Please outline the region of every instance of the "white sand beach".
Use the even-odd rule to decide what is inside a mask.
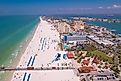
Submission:
[[[62,51],[57,51],[57,46],[60,41],[59,34],[60,33],[56,31],[58,30],[51,30],[51,28],[53,25],[48,23],[47,21],[42,20],[41,16],[40,18],[40,22],[32,39],[26,49],[20,60],[20,61],[17,67],[26,67],[30,66],[37,67],[61,67],[62,65],[62,63],[67,63],[67,65],[68,66],[72,66],[68,64],[71,64],[71,60],[69,59],[64,59],[62,58],[58,61],[54,61],[55,58],[58,53],[60,53],[62,57],[66,52]],[[79,76],[78,78],[72,69],[68,69],[66,70],[47,70],[31,71],[15,71],[12,76],[11,81],[79,81]]]

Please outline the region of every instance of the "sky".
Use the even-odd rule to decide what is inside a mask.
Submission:
[[[41,14],[45,15],[58,14],[121,14],[121,0],[0,0],[0,15],[28,15],[26,14],[31,15],[37,15]]]

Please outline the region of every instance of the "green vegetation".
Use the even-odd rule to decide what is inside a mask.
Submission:
[[[78,58],[77,62],[80,63],[82,59],[85,59],[83,58],[85,57],[82,56],[78,57]]]
[[[98,50],[92,45],[86,45],[84,49],[82,50],[90,52],[93,51]]]
[[[80,57],[79,55],[77,56],[73,59],[77,60],[78,63],[80,63],[83,58],[80,54]]]
[[[118,49],[120,49],[121,49],[121,43],[119,44],[118,45]],[[121,50],[120,50],[120,51],[121,51]]]
[[[111,64],[115,63],[113,62],[113,58],[108,56],[107,55],[107,54],[101,51],[97,50],[95,49],[97,48],[92,47],[88,49],[90,50],[89,51],[87,50],[88,51],[86,57],[90,57],[91,55],[91,57],[96,56],[100,58],[100,60],[107,61]],[[92,49],[93,49],[93,50],[92,51]]]
[[[113,62],[113,58],[112,57],[108,57],[105,53],[98,50],[96,50],[91,52],[91,56],[95,56],[100,57],[103,61],[107,61],[111,64],[115,63]]]
[[[70,33],[68,34],[71,36],[74,34]]]
[[[77,63],[80,63],[82,61],[79,59],[78,58]]]
[[[84,77],[81,81],[86,81]]]
[[[91,52],[87,52],[86,57],[90,57],[91,56]]]
[[[78,50],[74,51],[75,56],[74,59],[75,60],[77,60],[77,63],[80,63],[83,58],[84,60],[84,58],[81,54],[77,53],[80,51]]]
[[[111,64],[115,63],[113,62],[113,57],[109,57],[109,56],[107,56],[107,54],[101,51],[97,50],[93,45],[86,45],[85,48],[83,50],[82,49],[77,49],[75,50],[75,55],[76,57],[75,57],[75,60],[77,60],[78,63],[80,63],[81,60],[83,58],[79,54],[77,54],[77,52],[76,51],[82,50],[82,51],[89,51],[87,52],[86,57],[90,57],[90,56],[93,57],[93,56],[96,56],[100,58],[100,60],[103,60],[104,62],[108,61]],[[121,61],[121,58],[120,61]],[[79,56],[78,55],[79,55]]]
[[[119,55],[119,63],[121,63],[121,50],[118,51]]]
[[[92,32],[92,29],[89,27],[85,27],[85,32],[90,33],[88,32]]]
[[[119,70],[117,65],[113,65],[111,68],[111,70],[113,70],[116,77],[118,78],[119,77],[118,73],[119,75],[120,70]]]
[[[121,63],[121,55],[119,58],[119,63]]]
[[[88,52],[86,56],[93,56],[91,57],[95,56],[99,57],[101,60],[109,62],[110,64],[114,64],[113,59],[113,57],[108,57],[106,53],[103,52],[98,50],[96,50]],[[113,65],[111,68],[111,70],[113,70],[116,77],[118,77],[119,72],[120,72],[117,65]],[[120,63],[121,61],[121,56],[120,58]]]
[[[118,46],[119,52],[118,50],[119,56],[119,63],[121,63],[121,44],[119,44]]]
[[[121,54],[121,50],[120,49],[118,53]]]
[[[101,61],[102,59],[105,63],[106,61],[110,64],[114,64],[113,57],[111,57],[107,56],[107,54],[101,51],[94,47],[96,46],[92,45],[86,45],[85,44],[84,49],[76,49],[74,50],[75,56],[75,58],[73,59],[77,60],[78,63],[80,63],[80,62],[83,57],[81,57],[81,55],[76,53],[81,50],[83,51],[87,51],[86,57],[90,57],[91,55],[91,57],[96,56],[100,58]],[[120,57],[120,61],[121,63],[121,59]],[[72,49],[71,50],[72,52]]]
[[[79,52],[80,51],[87,51],[86,57],[92,57],[97,56],[100,60],[104,60],[103,61],[108,63],[112,65],[111,70],[113,70],[116,77],[120,76],[119,75],[119,71],[120,72],[117,65],[114,64],[114,57],[109,57],[106,53],[99,50],[93,45],[84,45],[84,49],[80,48],[68,49],[66,50],[70,51],[74,51],[75,56],[74,59],[75,60],[79,63],[82,62],[80,61],[84,58],[81,53],[80,55]],[[121,49],[118,53],[120,54],[119,58],[120,64],[121,62]],[[101,68],[101,66],[98,66],[98,68]],[[106,65],[107,65],[107,64],[106,63]]]

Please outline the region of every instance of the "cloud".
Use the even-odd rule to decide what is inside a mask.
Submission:
[[[114,3],[113,8],[121,8],[121,5],[117,5],[115,4]]]
[[[106,9],[113,9],[118,8],[116,9],[121,8],[121,5],[117,5],[115,4],[111,6],[106,7],[108,8]]]
[[[97,8],[102,9],[104,8],[100,6],[100,7]]]

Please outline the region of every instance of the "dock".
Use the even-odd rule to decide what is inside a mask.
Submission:
[[[23,71],[34,70],[34,71],[38,70],[36,71],[41,70],[65,70],[76,69],[73,67],[24,67],[20,68],[22,67],[14,68],[10,68],[0,67],[0,71]]]

